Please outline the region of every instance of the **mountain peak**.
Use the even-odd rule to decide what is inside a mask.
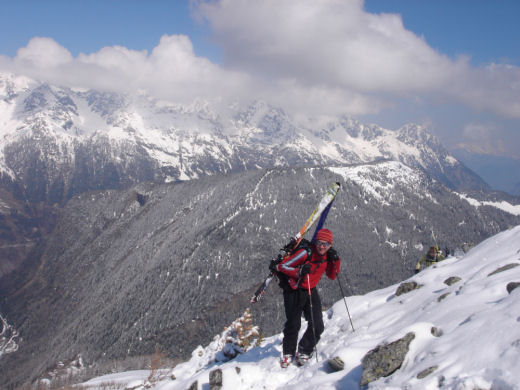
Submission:
[[[366,125],[346,116],[317,120],[310,118],[291,118],[281,109],[258,99],[242,108],[238,104],[223,108],[217,103],[198,99],[188,106],[159,101],[139,92],[133,96],[93,90],[85,91],[62,88],[44,83],[29,84],[26,79],[20,78],[16,89],[12,86],[16,77],[4,74],[3,90],[8,99],[0,100],[0,120],[4,123],[0,145],[4,158],[0,158],[0,171],[13,173],[33,199],[62,203],[80,191],[100,188],[100,183],[109,188],[123,188],[141,181],[170,181],[190,179],[215,174],[278,166],[312,166],[369,162],[392,158],[424,171],[450,187],[458,189],[461,180],[465,187],[482,188],[486,185],[466,168],[455,164],[456,158],[446,159],[449,154],[423,126],[409,124],[394,132],[375,125]],[[28,176],[31,164],[45,167],[46,172],[38,179],[41,183]],[[51,193],[48,188],[62,188]]]

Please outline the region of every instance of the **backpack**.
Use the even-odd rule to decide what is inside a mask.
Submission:
[[[286,256],[290,256],[292,255],[301,249],[305,249],[309,260],[312,256],[311,242],[306,239],[302,239],[296,247],[292,249],[293,241],[292,241],[284,247],[283,251],[286,252]],[[275,272],[278,279],[278,284],[284,292],[292,289],[289,284],[289,277],[285,274],[281,272]],[[284,256],[279,255],[276,261],[278,264],[282,262]]]

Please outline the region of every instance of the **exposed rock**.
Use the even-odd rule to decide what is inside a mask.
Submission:
[[[421,285],[418,285],[418,283],[414,281],[410,281],[412,282],[406,282],[401,284],[396,291],[395,295],[398,296],[409,292],[415,289],[417,289],[421,287]]]
[[[193,382],[192,385],[186,390],[198,390],[198,381]]]
[[[433,366],[424,370],[417,374],[417,379],[422,379],[426,377],[438,369],[438,366]]]
[[[209,389],[212,390],[219,390],[223,388],[223,377],[222,370],[220,369],[214,369],[216,370],[212,370],[209,374]]]
[[[446,298],[450,293],[451,292],[446,292],[448,293],[445,293],[440,296],[439,297],[437,300],[439,302]]]
[[[497,269],[489,274],[488,273],[488,277],[494,275],[498,273],[503,272],[516,267],[520,265],[519,263],[511,263]]]
[[[462,278],[458,277],[454,276],[456,277],[450,277],[444,281],[445,284],[449,286],[450,286],[460,281],[461,279]]]
[[[440,329],[436,327],[432,327],[431,330],[431,334],[435,337],[439,337],[443,335],[443,331]]]
[[[360,385],[364,386],[382,377],[387,377],[400,368],[409,349],[410,342],[415,338],[414,332],[408,332],[403,338],[388,344],[383,344],[368,352],[364,357],[362,361],[362,368],[363,370]]]
[[[139,206],[144,206],[146,203],[148,199],[149,198],[145,195],[141,194],[137,192],[135,194],[136,201],[141,205]]]
[[[520,286],[520,282],[511,282],[507,284],[506,288],[509,294],[516,288]]]
[[[328,363],[331,368],[335,371],[340,371],[344,369],[344,363],[342,359],[338,356],[335,357],[330,359],[328,359]]]

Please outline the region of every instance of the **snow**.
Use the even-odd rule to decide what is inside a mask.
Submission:
[[[393,189],[398,183],[403,184],[412,188],[416,188],[418,196],[421,189],[421,178],[420,174],[402,163],[397,161],[388,161],[373,165],[363,165],[348,167],[332,167],[328,169],[342,176],[347,181],[353,181],[362,187],[366,193],[385,205],[389,205],[383,194],[391,194]],[[391,180],[386,184],[380,180],[375,180],[371,178],[377,170],[380,178],[382,174]],[[422,196],[428,196],[424,191]]]
[[[471,198],[465,194],[461,194],[457,193],[458,196],[466,201],[473,206],[477,208],[483,206],[491,206],[514,215],[520,215],[520,205],[512,205],[511,203],[504,201],[497,202],[489,201],[481,201]]]
[[[150,388],[163,390],[188,389],[194,381],[198,381],[198,389],[209,389],[209,373],[218,367],[223,371],[223,389],[360,389],[361,363],[367,352],[379,345],[397,340],[409,332],[414,332],[415,336],[401,368],[388,377],[369,383],[369,389],[520,389],[520,288],[507,293],[506,286],[511,281],[520,282],[520,266],[497,273],[492,273],[499,268],[512,263],[520,265],[520,225],[484,241],[462,256],[450,257],[410,278],[420,284],[420,288],[399,296],[395,295],[398,284],[360,296],[351,296],[334,304],[324,315],[325,331],[317,347],[317,362],[314,356],[305,367],[291,366],[283,370],[278,363],[281,352],[282,334],[265,338],[261,344],[227,362],[214,362],[219,353],[215,341],[205,348],[197,347],[190,360],[164,372],[163,378]],[[102,388],[102,383],[115,382],[142,389],[149,371],[135,371],[105,376],[91,380],[83,384],[94,390]],[[331,372],[326,360],[338,356],[346,363],[343,371]],[[434,372],[422,379],[417,379],[417,374],[433,366],[439,366]],[[444,281],[453,275],[462,279],[449,287]],[[436,336],[432,334],[432,326],[443,332]],[[354,332],[347,313],[346,303],[354,326]],[[278,290],[273,289],[267,293],[278,294]],[[348,263],[343,267],[348,273]]]
[[[445,161],[449,164],[453,166],[459,164],[458,160],[452,156],[451,155],[447,155],[445,158]]]
[[[16,113],[16,107],[23,107],[23,98],[34,91],[36,87],[46,85],[35,81],[0,72],[0,171],[14,177],[14,173],[9,170],[3,156],[3,147],[31,133],[34,128],[34,122],[37,118],[56,140],[56,144],[70,145],[74,140],[80,144],[101,138],[108,137],[116,162],[119,157],[118,150],[133,146],[142,147],[158,165],[178,168],[180,177],[174,177],[168,180],[197,178],[200,174],[190,169],[190,165],[202,156],[211,156],[214,160],[229,164],[232,157],[240,147],[253,145],[259,148],[258,152],[270,154],[270,149],[278,147],[313,161],[318,165],[333,160],[339,164],[370,162],[383,158],[401,159],[425,165],[421,157],[424,151],[399,139],[399,132],[375,126],[367,126],[348,118],[291,118],[281,111],[261,101],[256,102],[246,108],[236,104],[228,106],[221,101],[206,101],[198,98],[188,105],[156,100],[142,92],[133,95],[105,96],[98,100],[88,91],[76,88],[68,89],[51,86],[45,88],[47,106],[36,107],[34,112],[21,110]],[[62,161],[73,161],[73,148],[67,147],[62,157]],[[272,165],[277,166],[287,166],[287,160],[282,154]],[[74,101],[75,110],[59,101],[61,96]]]

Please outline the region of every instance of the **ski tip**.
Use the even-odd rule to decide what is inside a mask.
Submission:
[[[263,297],[264,293],[265,292],[263,292],[255,294],[252,298],[251,296],[250,303],[255,303],[259,301]]]

